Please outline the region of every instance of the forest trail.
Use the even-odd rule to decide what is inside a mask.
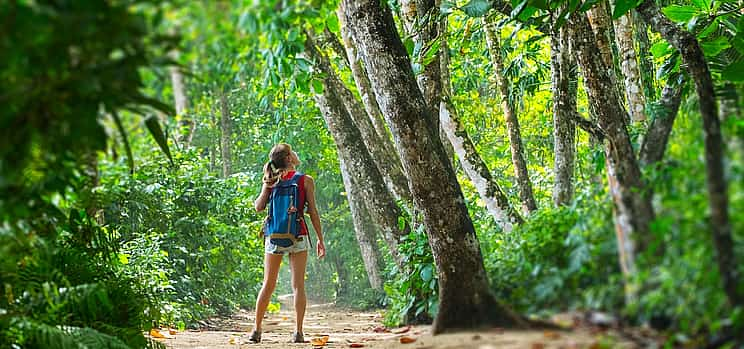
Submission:
[[[390,329],[385,329],[382,323],[383,316],[381,312],[366,312],[341,309],[330,304],[308,305],[305,323],[305,343],[288,343],[293,327],[294,312],[290,309],[284,309],[277,313],[269,314],[264,322],[263,340],[260,344],[248,343],[249,333],[252,327],[253,316],[251,312],[241,311],[230,318],[210,319],[208,329],[179,332],[167,339],[158,339],[170,349],[199,349],[214,348],[235,349],[258,348],[321,348],[310,342],[328,336],[324,348],[386,348],[441,349],[469,348],[482,349],[509,348],[563,348],[567,349],[580,348],[636,348],[635,344],[609,332],[584,329],[563,332],[545,331],[516,331],[496,329],[491,331],[469,332],[432,336],[430,332],[430,326],[422,325]],[[415,340],[410,343],[402,343],[408,340]]]

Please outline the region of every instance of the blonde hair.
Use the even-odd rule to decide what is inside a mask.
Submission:
[[[264,167],[264,171],[263,182],[271,186],[273,186],[288,172],[287,167],[289,167],[289,155],[291,154],[292,150],[290,145],[285,143],[279,143],[272,148],[269,154],[269,160]]]

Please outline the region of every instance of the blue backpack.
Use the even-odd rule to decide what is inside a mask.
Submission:
[[[290,247],[297,241],[300,231],[300,226],[303,208],[299,207],[298,186],[297,182],[302,177],[303,173],[297,172],[288,180],[281,180],[273,187],[269,200],[268,215],[264,233],[270,240],[272,244],[282,247]]]

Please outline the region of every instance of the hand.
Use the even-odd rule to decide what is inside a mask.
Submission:
[[[325,255],[326,252],[324,244],[322,240],[319,240],[316,246],[316,247],[318,258],[322,259]]]

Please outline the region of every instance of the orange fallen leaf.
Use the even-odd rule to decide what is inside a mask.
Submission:
[[[552,331],[545,331],[544,333],[544,337],[548,339],[555,340],[560,339],[560,337],[561,337],[559,333]]]
[[[536,342],[531,344],[531,349],[544,349],[545,347],[544,343]]]
[[[404,336],[400,338],[400,343],[404,344],[408,344],[412,343],[416,341],[416,338],[408,337],[409,336]]]
[[[169,334],[172,335],[176,335],[177,333],[177,331],[173,329],[169,328],[168,331]]]
[[[364,347],[364,344],[358,343],[351,343],[350,346],[352,348],[360,348]]]
[[[310,340],[311,345],[318,347],[322,347],[326,345],[329,339],[329,336],[325,335],[325,336],[313,338]]]
[[[150,334],[151,337],[156,338],[165,338],[165,337],[159,330],[155,329],[151,329],[149,334]]]
[[[393,333],[398,334],[400,334],[408,332],[411,328],[411,326],[410,325],[403,328],[393,331]]]

